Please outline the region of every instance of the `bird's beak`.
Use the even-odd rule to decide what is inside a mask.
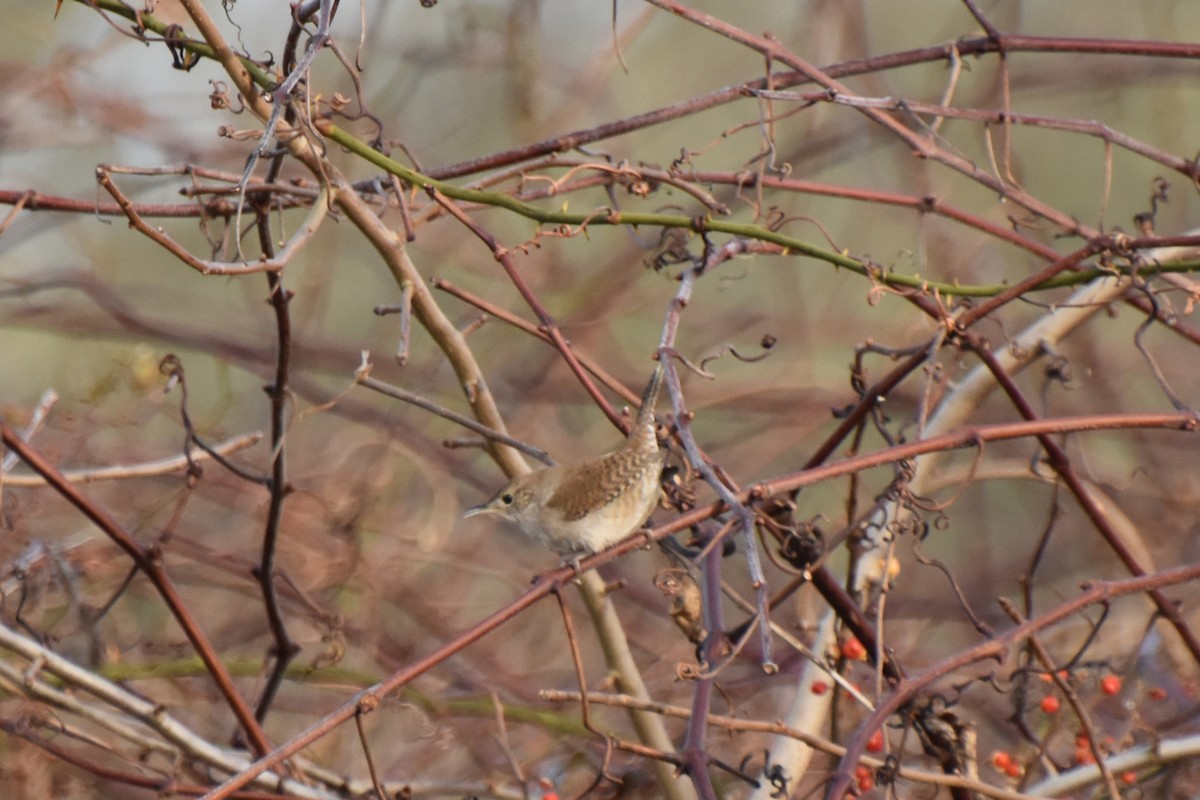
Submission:
[[[484,503],[470,507],[463,512],[462,517],[463,519],[479,515],[486,515],[496,513],[496,508],[489,501]]]

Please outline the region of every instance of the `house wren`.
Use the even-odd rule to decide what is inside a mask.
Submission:
[[[653,410],[662,379],[663,367],[660,361],[643,395],[641,406],[625,443],[620,449],[579,463],[556,465],[514,478],[486,502],[468,509],[462,516],[493,515],[514,523],[526,534],[564,556],[574,556],[598,551],[621,540],[639,528],[651,514],[660,497],[660,477],[666,454],[658,445]]]

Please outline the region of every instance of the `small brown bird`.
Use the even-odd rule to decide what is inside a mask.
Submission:
[[[663,367],[660,361],[643,395],[641,406],[625,443],[620,449],[576,464],[555,465],[514,478],[485,503],[469,508],[462,516],[493,515],[514,523],[527,535],[565,556],[576,556],[601,550],[625,538],[639,528],[651,514],[660,497],[660,475],[667,453],[658,447],[653,410],[662,380]]]

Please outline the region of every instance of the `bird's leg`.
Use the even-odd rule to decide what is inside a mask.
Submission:
[[[560,566],[570,566],[574,573],[574,579],[578,579],[582,574],[583,570],[580,564],[581,553],[577,552],[563,558],[560,563]]]

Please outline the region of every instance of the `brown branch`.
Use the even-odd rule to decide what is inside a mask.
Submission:
[[[1015,644],[1036,633],[1060,622],[1089,606],[1130,594],[1152,591],[1200,579],[1200,564],[1191,564],[1149,575],[1121,580],[1088,582],[1078,596],[1059,605],[1030,620],[979,644],[961,651],[898,684],[891,693],[879,699],[875,709],[860,724],[846,746],[846,753],[841,760],[839,768],[825,794],[826,800],[839,800],[845,795],[851,780],[850,766],[856,763],[864,751],[869,736],[915,696],[945,677],[971,664],[987,660],[1002,660]]]
[[[0,421],[0,439],[6,447],[17,453],[23,462],[46,479],[47,483],[96,525],[131,558],[134,563],[151,581],[208,670],[245,733],[254,752],[260,756],[270,751],[271,747],[249,707],[235,687],[231,676],[184,602],[164,569],[161,552],[156,545],[142,545],[104,510],[94,503],[37,452],[17,437],[7,425]]]
[[[281,272],[267,272],[265,276],[270,304],[275,322],[276,345],[274,379],[265,389],[270,405],[271,472],[267,485],[269,497],[259,563],[255,570],[274,644],[269,654],[271,667],[255,710],[256,719],[263,722],[286,676],[288,668],[301,649],[288,632],[276,585],[276,561],[285,500],[292,491],[287,479],[287,426],[289,402],[292,392],[290,381],[293,353],[292,322],[289,308],[293,293],[286,289]],[[255,222],[261,251],[269,260],[274,254],[274,245],[267,205],[259,202],[255,208]],[[270,163],[268,182],[274,181],[282,163],[282,156],[278,156]]]
[[[448,281],[436,277],[431,280],[432,287],[444,291],[453,296],[508,324],[549,344],[554,345],[552,337],[542,329],[495,304]],[[582,366],[611,391],[618,395],[632,407],[636,407],[640,400],[639,395],[628,388],[609,373],[594,359],[576,349],[575,354]]]
[[[628,424],[596,386],[566,340],[557,324],[518,271],[506,249],[500,246],[495,238],[467,216],[454,202],[432,187],[426,189],[430,196],[460,222],[487,246],[504,269],[509,278],[538,318],[541,327],[594,402],[616,427],[627,433]]]
[[[1001,52],[1080,53],[1168,58],[1200,59],[1200,46],[1195,43],[1084,38],[1003,35],[997,40],[987,36],[960,39],[952,43],[845,61],[819,68],[825,75],[834,79],[881,72],[927,62],[937,62]],[[533,144],[443,167],[425,170],[431,178],[446,179],[486,171],[555,153],[563,152],[698,113],[743,98],[747,90],[768,90],[800,86],[817,82],[801,71],[787,71],[731,85],[703,95],[620,120],[549,137]]]
[[[1039,444],[1046,452],[1049,464],[1065,483],[1089,519],[1110,548],[1133,575],[1144,576],[1146,571],[1115,529],[1102,505],[1088,489],[1074,468],[1065,450],[1049,432],[1038,432],[1037,436]],[[974,353],[981,358],[1021,415],[1033,425],[1040,421],[1035,411],[991,351],[980,340],[968,334],[964,339]],[[1184,619],[1177,604],[1155,588],[1148,593],[1159,611],[1176,629],[1195,662],[1200,666],[1200,640]],[[1195,430],[1199,419],[1188,411],[1181,415],[1190,421],[1190,429]]]

